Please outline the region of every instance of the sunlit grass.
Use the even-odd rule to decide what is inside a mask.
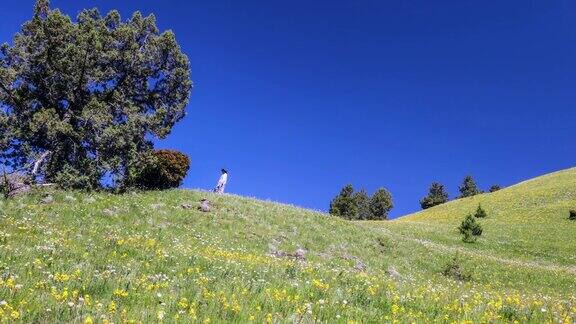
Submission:
[[[47,205],[39,203],[42,193],[0,203],[0,321],[47,322],[153,322],[157,321],[240,322],[343,322],[502,321],[559,322],[575,320],[576,302],[574,295],[575,274],[570,271],[570,243],[574,244],[574,237],[562,237],[576,231],[575,224],[566,224],[559,216],[551,225],[542,219],[567,206],[575,199],[572,187],[576,176],[573,170],[548,180],[553,184],[532,183],[546,194],[528,193],[531,183],[501,192],[447,205],[405,220],[380,223],[353,223],[290,206],[232,196],[219,196],[197,191],[148,192],[118,196],[104,193],[52,192],[55,202]],[[486,232],[476,244],[462,244],[455,228],[462,211],[475,207],[480,200],[490,216],[483,223]],[[462,282],[442,276],[442,269],[458,253],[463,270],[472,273],[472,281]],[[193,204],[206,197],[214,203],[211,213],[181,208],[182,203]],[[274,251],[292,253],[298,249],[307,250],[305,259],[271,256]],[[545,263],[548,267],[531,267],[505,260]],[[403,278],[391,278],[386,272],[392,266]],[[513,198],[521,194],[526,204],[512,202]],[[548,248],[558,250],[557,255],[545,255]],[[536,217],[537,222],[526,221],[524,217]],[[540,235],[542,224],[548,232]]]

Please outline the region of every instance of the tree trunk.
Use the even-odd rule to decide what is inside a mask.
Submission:
[[[32,172],[32,176],[35,177],[36,177],[40,168],[42,164],[50,154],[52,152],[50,151],[46,151],[35,161]]]

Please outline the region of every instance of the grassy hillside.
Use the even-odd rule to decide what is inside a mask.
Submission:
[[[465,247],[469,250],[500,258],[509,258],[533,264],[569,267],[576,273],[576,222],[567,221],[570,209],[576,209],[576,167],[536,178],[493,193],[484,194],[465,199],[460,199],[384,224],[386,229],[411,237],[429,240],[450,247]],[[474,214],[479,204],[488,212],[489,217],[480,221],[485,231],[477,244],[462,244],[456,228],[466,214]]]
[[[220,196],[194,191],[149,192],[119,196],[103,193],[51,192],[54,202],[46,204],[40,202],[45,192],[0,202],[0,320],[51,322],[55,321],[76,322],[174,321],[299,322],[322,321],[353,322],[434,321],[572,321],[576,320],[576,272],[573,267],[575,223],[566,222],[567,210],[575,200],[576,170],[569,170],[531,181],[496,193],[450,203],[396,221],[360,223],[348,222],[319,213],[284,205],[227,195]],[[486,232],[476,244],[465,244],[460,241],[455,228],[465,213],[474,211],[479,201],[489,213],[489,218],[482,221]],[[462,273],[471,275],[471,280],[463,281],[441,274],[455,256]],[[202,198],[209,198],[215,205],[210,213],[181,207],[184,203],[194,205]],[[292,257],[299,250],[307,250],[303,258]]]

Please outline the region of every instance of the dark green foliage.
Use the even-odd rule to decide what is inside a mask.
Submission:
[[[386,219],[388,213],[392,208],[392,198],[389,192],[384,189],[380,189],[370,198],[364,189],[357,192],[355,192],[351,184],[345,186],[337,196],[331,201],[330,206],[329,213],[336,216],[351,220],[379,220]]]
[[[470,197],[481,193],[478,189],[476,184],[472,176],[469,175],[464,178],[462,185],[459,188],[460,194],[462,194],[458,197],[461,198]]]
[[[331,201],[330,206],[329,213],[333,215],[341,217],[347,219],[357,219],[358,209],[356,202],[354,198],[354,190],[351,184],[349,184],[342,188],[339,194]]]
[[[458,229],[463,236],[463,241],[467,243],[472,243],[476,241],[477,237],[481,235],[483,230],[480,224],[476,220],[476,218],[469,214],[462,222]]]
[[[367,220],[372,219],[372,215],[370,209],[370,199],[368,195],[364,189],[361,189],[361,190],[355,193],[354,194],[354,201],[357,207],[357,219],[362,220]]]
[[[499,185],[493,185],[489,188],[489,192],[492,193],[498,191],[502,189]]]
[[[103,17],[96,9],[82,10],[75,21],[58,10],[50,10],[48,0],[38,0],[31,20],[24,23],[21,31],[15,35],[10,45],[4,44],[0,48],[0,163],[12,170],[28,170],[46,152],[45,162],[37,175],[47,181],[57,182],[65,187],[90,189],[99,186],[104,175],[111,175],[115,184],[122,185],[133,176],[131,166],[141,159],[141,155],[151,150],[154,138],[165,138],[175,124],[183,118],[191,89],[189,60],[182,52],[172,31],[159,32],[154,16],[143,17],[138,11],[124,22],[117,11],[112,11]]]
[[[186,155],[180,152],[172,150],[158,150],[149,154],[138,163],[139,171],[133,171],[137,175],[133,181],[133,186],[142,189],[158,189],[160,190],[179,187],[186,175],[190,167],[190,160]]]
[[[8,178],[8,176],[5,170],[4,169],[2,173],[0,173],[0,195],[6,197],[8,196],[10,189]]]
[[[570,210],[569,214],[569,218],[567,219],[572,220],[576,220],[576,210]]]
[[[460,281],[471,281],[472,279],[472,274],[470,273],[466,273],[461,265],[460,257],[456,256],[444,267],[444,268],[442,272],[443,275]]]
[[[503,319],[507,320],[509,322],[518,322],[523,318],[521,312],[513,306],[509,305],[504,305],[499,311],[499,312]]]
[[[487,216],[487,214],[485,210],[479,205],[474,215],[477,218],[486,218]]]
[[[384,188],[379,188],[370,199],[370,210],[372,214],[373,219],[382,220],[387,219],[388,214],[393,207],[393,202],[391,194]]]
[[[64,189],[75,189],[92,190],[98,188],[100,185],[100,175],[95,169],[91,168],[84,168],[84,174],[81,170],[76,169],[69,165],[65,165],[59,172],[54,174],[51,178],[51,181],[57,184]]]
[[[445,190],[444,185],[439,183],[435,182],[430,186],[428,195],[421,200],[420,203],[422,209],[426,209],[448,202],[448,194]]]

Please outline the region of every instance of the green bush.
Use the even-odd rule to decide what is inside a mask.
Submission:
[[[501,186],[497,185],[493,185],[489,188],[489,192],[491,193],[501,190]]]
[[[472,274],[468,273],[466,273],[460,263],[461,263],[459,257],[455,256],[444,268],[442,272],[444,276],[453,278],[460,281],[471,281],[472,279]]]
[[[463,241],[467,243],[472,243],[476,241],[477,237],[481,235],[483,231],[481,225],[476,220],[470,213],[462,222],[458,229],[463,236]]]
[[[141,189],[150,190],[161,190],[165,189],[176,188],[180,186],[190,167],[190,161],[187,155],[180,152],[172,150],[157,150],[143,156],[133,169],[134,179],[130,182],[131,186]]]
[[[9,185],[7,176],[8,175],[4,172],[0,174],[0,195],[5,196],[7,196],[9,191]]]
[[[570,210],[569,215],[569,220],[576,220],[576,210]]]
[[[486,218],[488,216],[486,212],[481,206],[482,205],[478,205],[478,207],[476,211],[474,216],[477,218]]]
[[[61,168],[61,171],[55,174],[50,180],[55,183],[60,187],[64,189],[71,189],[94,190],[100,186],[100,174],[92,174],[93,169],[87,168],[82,171],[72,167],[70,165],[66,165]]]

